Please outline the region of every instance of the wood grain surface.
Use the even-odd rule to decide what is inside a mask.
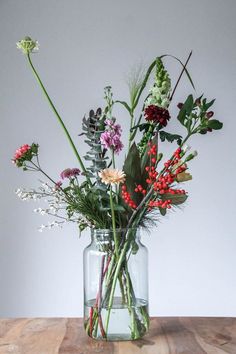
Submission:
[[[45,318],[23,319],[0,319],[0,354],[93,354],[97,353],[110,354],[170,354],[174,353],[189,354],[218,354],[229,353],[236,354],[236,318],[163,318],[152,318],[149,334],[144,337],[143,339],[131,342],[105,342],[93,340],[86,335],[83,329],[83,323],[82,319],[66,318]]]

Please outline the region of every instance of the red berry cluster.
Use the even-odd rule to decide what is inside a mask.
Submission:
[[[160,200],[151,200],[148,205],[149,207],[149,212],[152,208],[156,207],[161,208],[167,209],[166,208],[170,209],[171,207],[171,199],[170,201],[169,199],[164,201]]]
[[[138,193],[139,192],[143,194],[144,195],[146,195],[147,192],[146,189],[144,189],[140,184],[136,186],[138,187],[135,188],[135,192]]]
[[[165,169],[164,173],[157,179],[158,174],[155,170],[154,166],[148,167],[146,169],[149,173],[149,179],[147,179],[147,183],[153,185],[153,190],[162,195],[167,194],[185,194],[184,190],[170,188],[171,184],[175,181],[177,175],[182,172],[186,170],[186,166],[181,166],[176,169],[173,174],[171,170],[174,165],[178,163],[181,157],[181,148],[178,148],[173,155],[172,159],[164,163]],[[169,199],[164,201],[162,200],[151,200],[148,205],[150,211],[154,207],[171,208],[171,200]],[[154,148],[152,146],[150,150]]]
[[[151,142],[148,143],[149,149],[148,154],[150,157],[150,166],[147,166],[145,169],[148,174],[148,178],[146,180],[147,184],[153,187],[153,189],[158,195],[171,194],[186,194],[185,190],[171,188],[171,186],[175,180],[177,175],[182,172],[186,170],[186,166],[184,165],[177,167],[173,172],[173,166],[180,162],[182,150],[179,147],[174,153],[172,158],[164,163],[165,168],[161,175],[158,178],[158,172],[156,171],[157,153],[157,146]],[[163,200],[159,199],[149,200],[148,206],[150,210],[155,207],[167,209],[171,208],[172,199]],[[122,197],[126,204],[130,206],[131,208],[136,209],[137,207],[136,203],[131,199],[131,195],[127,190],[127,188],[124,184],[122,187]],[[134,190],[136,193],[140,193],[144,196],[147,194],[147,190],[139,183]]]
[[[125,186],[124,184],[121,188],[121,192],[122,198],[128,206],[130,206],[132,209],[136,209],[137,207],[136,203],[131,199],[131,195],[130,194],[127,190],[126,184]]]

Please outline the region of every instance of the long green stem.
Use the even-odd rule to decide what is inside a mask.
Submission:
[[[112,222],[113,234],[114,238],[115,250],[116,257],[118,260],[118,242],[116,232],[116,228],[115,215],[113,201],[112,188],[110,185],[110,203],[112,218]]]
[[[108,332],[108,328],[109,324],[110,314],[113,302],[114,295],[117,281],[122,264],[128,248],[130,244],[129,234],[129,230],[128,232],[128,236],[123,248],[123,249],[118,260],[115,272],[113,278],[111,290],[109,298],[108,307],[108,309],[105,328],[106,335]]]
[[[114,151],[113,148],[111,153],[112,159],[112,166],[115,170],[116,166],[115,161]]]
[[[130,113],[130,118],[131,116],[130,123],[129,138],[129,143],[128,148],[130,149],[132,138],[133,133],[132,130],[134,122],[134,114],[133,109]]]
[[[54,105],[45,88],[33,64],[30,57],[30,54],[27,54],[28,61],[31,68],[42,90],[50,105],[65,133],[74,152],[79,162],[81,168],[84,173],[86,174],[86,169],[80,156],[70,135],[63,121]],[[92,185],[91,180],[86,176],[86,177],[90,186]]]

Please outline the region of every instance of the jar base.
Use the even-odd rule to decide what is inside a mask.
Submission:
[[[107,307],[101,307],[100,311],[98,312],[95,299],[89,300],[85,305],[84,311],[85,317],[85,330],[90,337],[97,340],[112,341],[127,341],[139,339],[143,337],[147,333],[149,324],[148,309],[148,301],[141,299],[136,299],[135,305],[129,306],[123,302],[121,297],[115,297],[114,299],[112,308],[110,312],[109,322],[107,326],[107,319],[108,311]]]

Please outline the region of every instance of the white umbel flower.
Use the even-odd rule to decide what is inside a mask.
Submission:
[[[25,54],[27,55],[31,53],[39,50],[39,45],[38,41],[33,40],[29,37],[28,36],[23,39],[17,42],[16,44],[17,48],[23,52],[23,54]]]

